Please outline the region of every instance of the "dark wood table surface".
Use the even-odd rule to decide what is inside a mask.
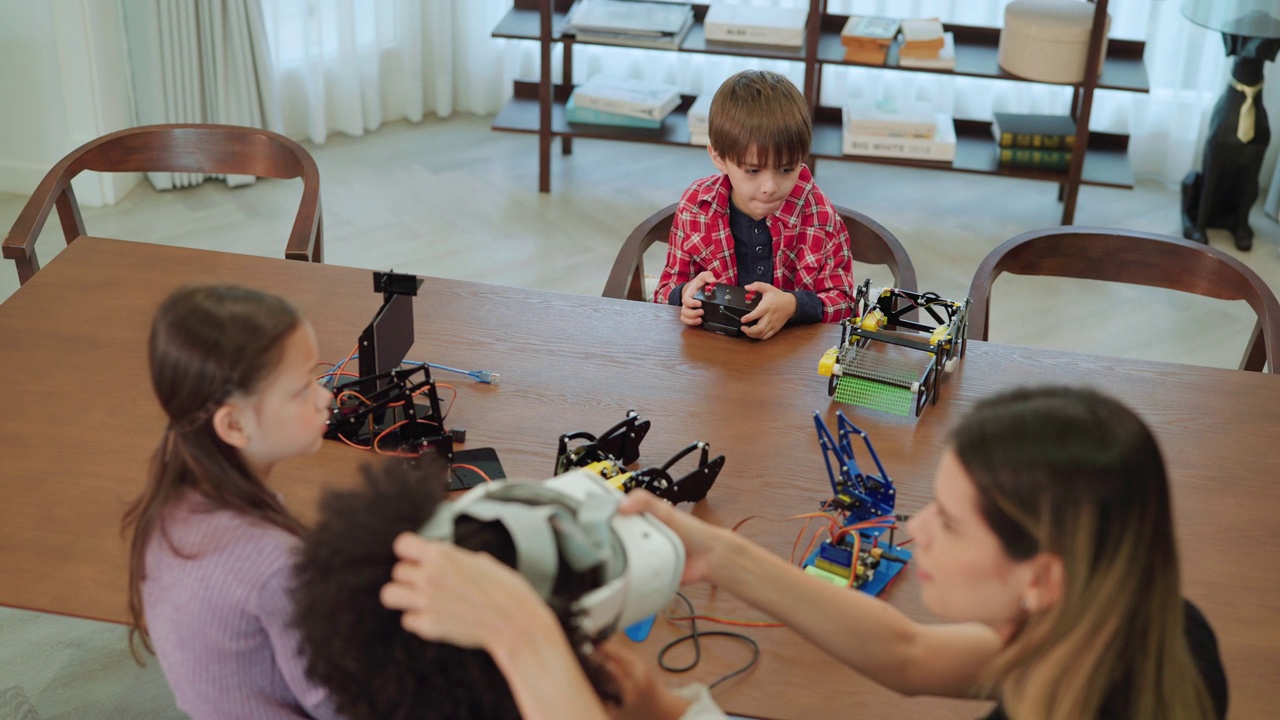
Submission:
[[[121,511],[142,487],[147,461],[165,426],[146,372],[145,341],[151,315],[161,299],[177,286],[197,282],[234,282],[279,293],[297,305],[316,328],[323,359],[342,359],[381,302],[366,270],[83,237],[0,306],[0,366],[6,386],[0,426],[0,604],[118,622],[125,618],[127,552],[119,527]],[[830,492],[811,417],[818,410],[833,428],[835,409],[815,368],[823,351],[839,339],[836,326],[797,327],[763,344],[683,328],[673,309],[649,304],[428,278],[415,302],[417,340],[409,358],[501,373],[501,385],[488,386],[442,372],[437,376],[459,390],[447,424],[468,429],[466,447],[495,447],[509,475],[537,479],[551,475],[558,435],[571,430],[603,431],[634,407],[654,425],[642,448],[641,463],[659,463],[696,438],[728,457],[724,473],[695,514],[724,526],[760,513],[779,517],[813,510]],[[1129,403],[1156,430],[1171,470],[1186,594],[1204,610],[1217,632],[1231,685],[1233,717],[1265,717],[1280,703],[1280,575],[1273,565],[1280,560],[1280,379],[1269,375],[970,342],[967,356],[942,388],[940,403],[913,419],[846,406],[850,418],[868,432],[898,489],[898,510],[913,513],[926,503],[947,430],[976,400],[1018,384],[1065,383],[1096,387]],[[984,703],[902,698],[845,669],[786,629],[752,629],[763,650],[758,668],[718,689],[717,698],[729,711],[768,717],[976,717]],[[324,487],[353,485],[356,469],[370,454],[328,442],[317,455],[281,465],[272,484],[307,518]],[[739,664],[747,652],[731,641],[711,639],[690,679],[709,681]],[[789,553],[797,524],[756,520],[742,531],[782,555]],[[690,594],[700,612],[760,618],[731,597],[692,587]],[[913,617],[929,619],[909,572],[886,598]],[[642,651],[651,655],[680,629],[661,620]]]

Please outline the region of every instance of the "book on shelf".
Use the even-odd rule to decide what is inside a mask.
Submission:
[[[649,129],[658,129],[662,127],[664,120],[644,118],[581,107],[577,103],[572,94],[565,105],[565,117],[568,122],[573,123],[590,124]]]
[[[1000,147],[999,152],[999,165],[1007,167],[1015,167],[1057,170],[1068,170],[1072,159],[1072,150],[1043,150],[1027,148],[1012,148]]]
[[[956,151],[956,136],[952,120],[946,114],[940,113],[936,115],[936,132],[933,138],[895,137],[851,133],[847,122],[843,133],[842,152],[846,155],[903,159],[933,162],[950,162],[954,160]]]
[[[931,105],[923,101],[890,99],[872,100],[856,98],[847,100],[842,109],[843,124],[847,132],[861,136],[901,137],[930,139],[934,137],[938,128],[938,117]]]
[[[808,8],[769,7],[716,3],[709,6],[703,21],[704,33],[707,41],[744,43],[799,48],[804,44],[808,18]]]
[[[677,86],[603,75],[597,75],[576,87],[573,93],[577,106],[581,108],[625,115],[642,119],[661,120],[679,105],[681,96]]]
[[[954,35],[950,32],[944,32],[944,46],[931,57],[904,55],[899,54],[898,67],[920,69],[951,70],[955,69],[956,62],[954,40]]]
[[[1001,147],[1014,147],[1051,150],[1069,150],[1074,147],[1076,124],[1070,116],[1060,115],[1022,114],[996,112],[992,126],[993,137]]]
[[[694,17],[691,5],[637,0],[580,0],[571,9],[566,19],[566,32],[571,32],[577,41],[659,49],[678,49],[694,24]]]
[[[844,61],[849,62],[871,65],[885,65],[887,58],[889,46],[861,47],[845,46],[845,52]]]
[[[574,31],[613,32],[641,35],[661,36],[678,32],[685,22],[685,16],[693,11],[689,4],[672,4],[660,2],[647,2],[640,0],[577,0],[566,18],[566,28]]]
[[[896,18],[873,16],[850,16],[841,32],[841,43],[847,47],[851,45],[881,45],[888,47],[894,40],[899,32],[900,20]]]
[[[643,35],[632,35],[624,33],[603,33],[579,31],[575,33],[575,40],[584,43],[603,44],[654,49],[665,50],[678,50],[681,46],[693,25],[692,14],[689,20],[680,32],[674,35],[658,37]]]
[[[901,21],[902,44],[898,51],[900,55],[923,55],[928,58],[930,51],[938,51],[942,49],[944,43],[943,26],[939,19],[935,18],[928,19],[905,19]]]
[[[709,135],[705,132],[695,132],[691,131],[689,144],[697,146],[706,146],[710,144]]]
[[[709,125],[709,113],[714,93],[705,93],[698,96],[687,112],[687,123],[691,133],[699,132],[703,135],[707,133]]]
[[[857,48],[849,46],[845,46],[845,52],[844,61],[849,62],[871,65],[885,65],[887,60],[888,50],[888,46],[880,47],[875,47]]]

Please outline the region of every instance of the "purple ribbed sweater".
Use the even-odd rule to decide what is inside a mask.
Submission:
[[[164,525],[177,550],[190,558],[179,557],[158,531],[150,540],[146,556],[146,579],[142,586],[145,619],[162,669],[180,708],[195,720],[207,718],[337,718],[325,690],[306,679],[296,633],[288,625],[291,607],[288,596],[292,562],[299,540],[281,529],[227,510],[201,511],[205,502],[193,493],[167,510]]]

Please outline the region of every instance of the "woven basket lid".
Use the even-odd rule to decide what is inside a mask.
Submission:
[[[1012,30],[1034,38],[1058,42],[1088,42],[1096,6],[1082,0],[1014,0],[1005,9],[1004,31]]]

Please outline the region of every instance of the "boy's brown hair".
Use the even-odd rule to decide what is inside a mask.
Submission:
[[[812,122],[807,102],[796,86],[786,77],[774,72],[759,70],[745,70],[731,77],[722,84],[713,98],[708,120],[710,144],[718,155],[738,165],[745,165],[750,161],[754,166],[772,168],[801,164],[809,154],[812,135]],[[754,145],[755,157],[749,156]]]

